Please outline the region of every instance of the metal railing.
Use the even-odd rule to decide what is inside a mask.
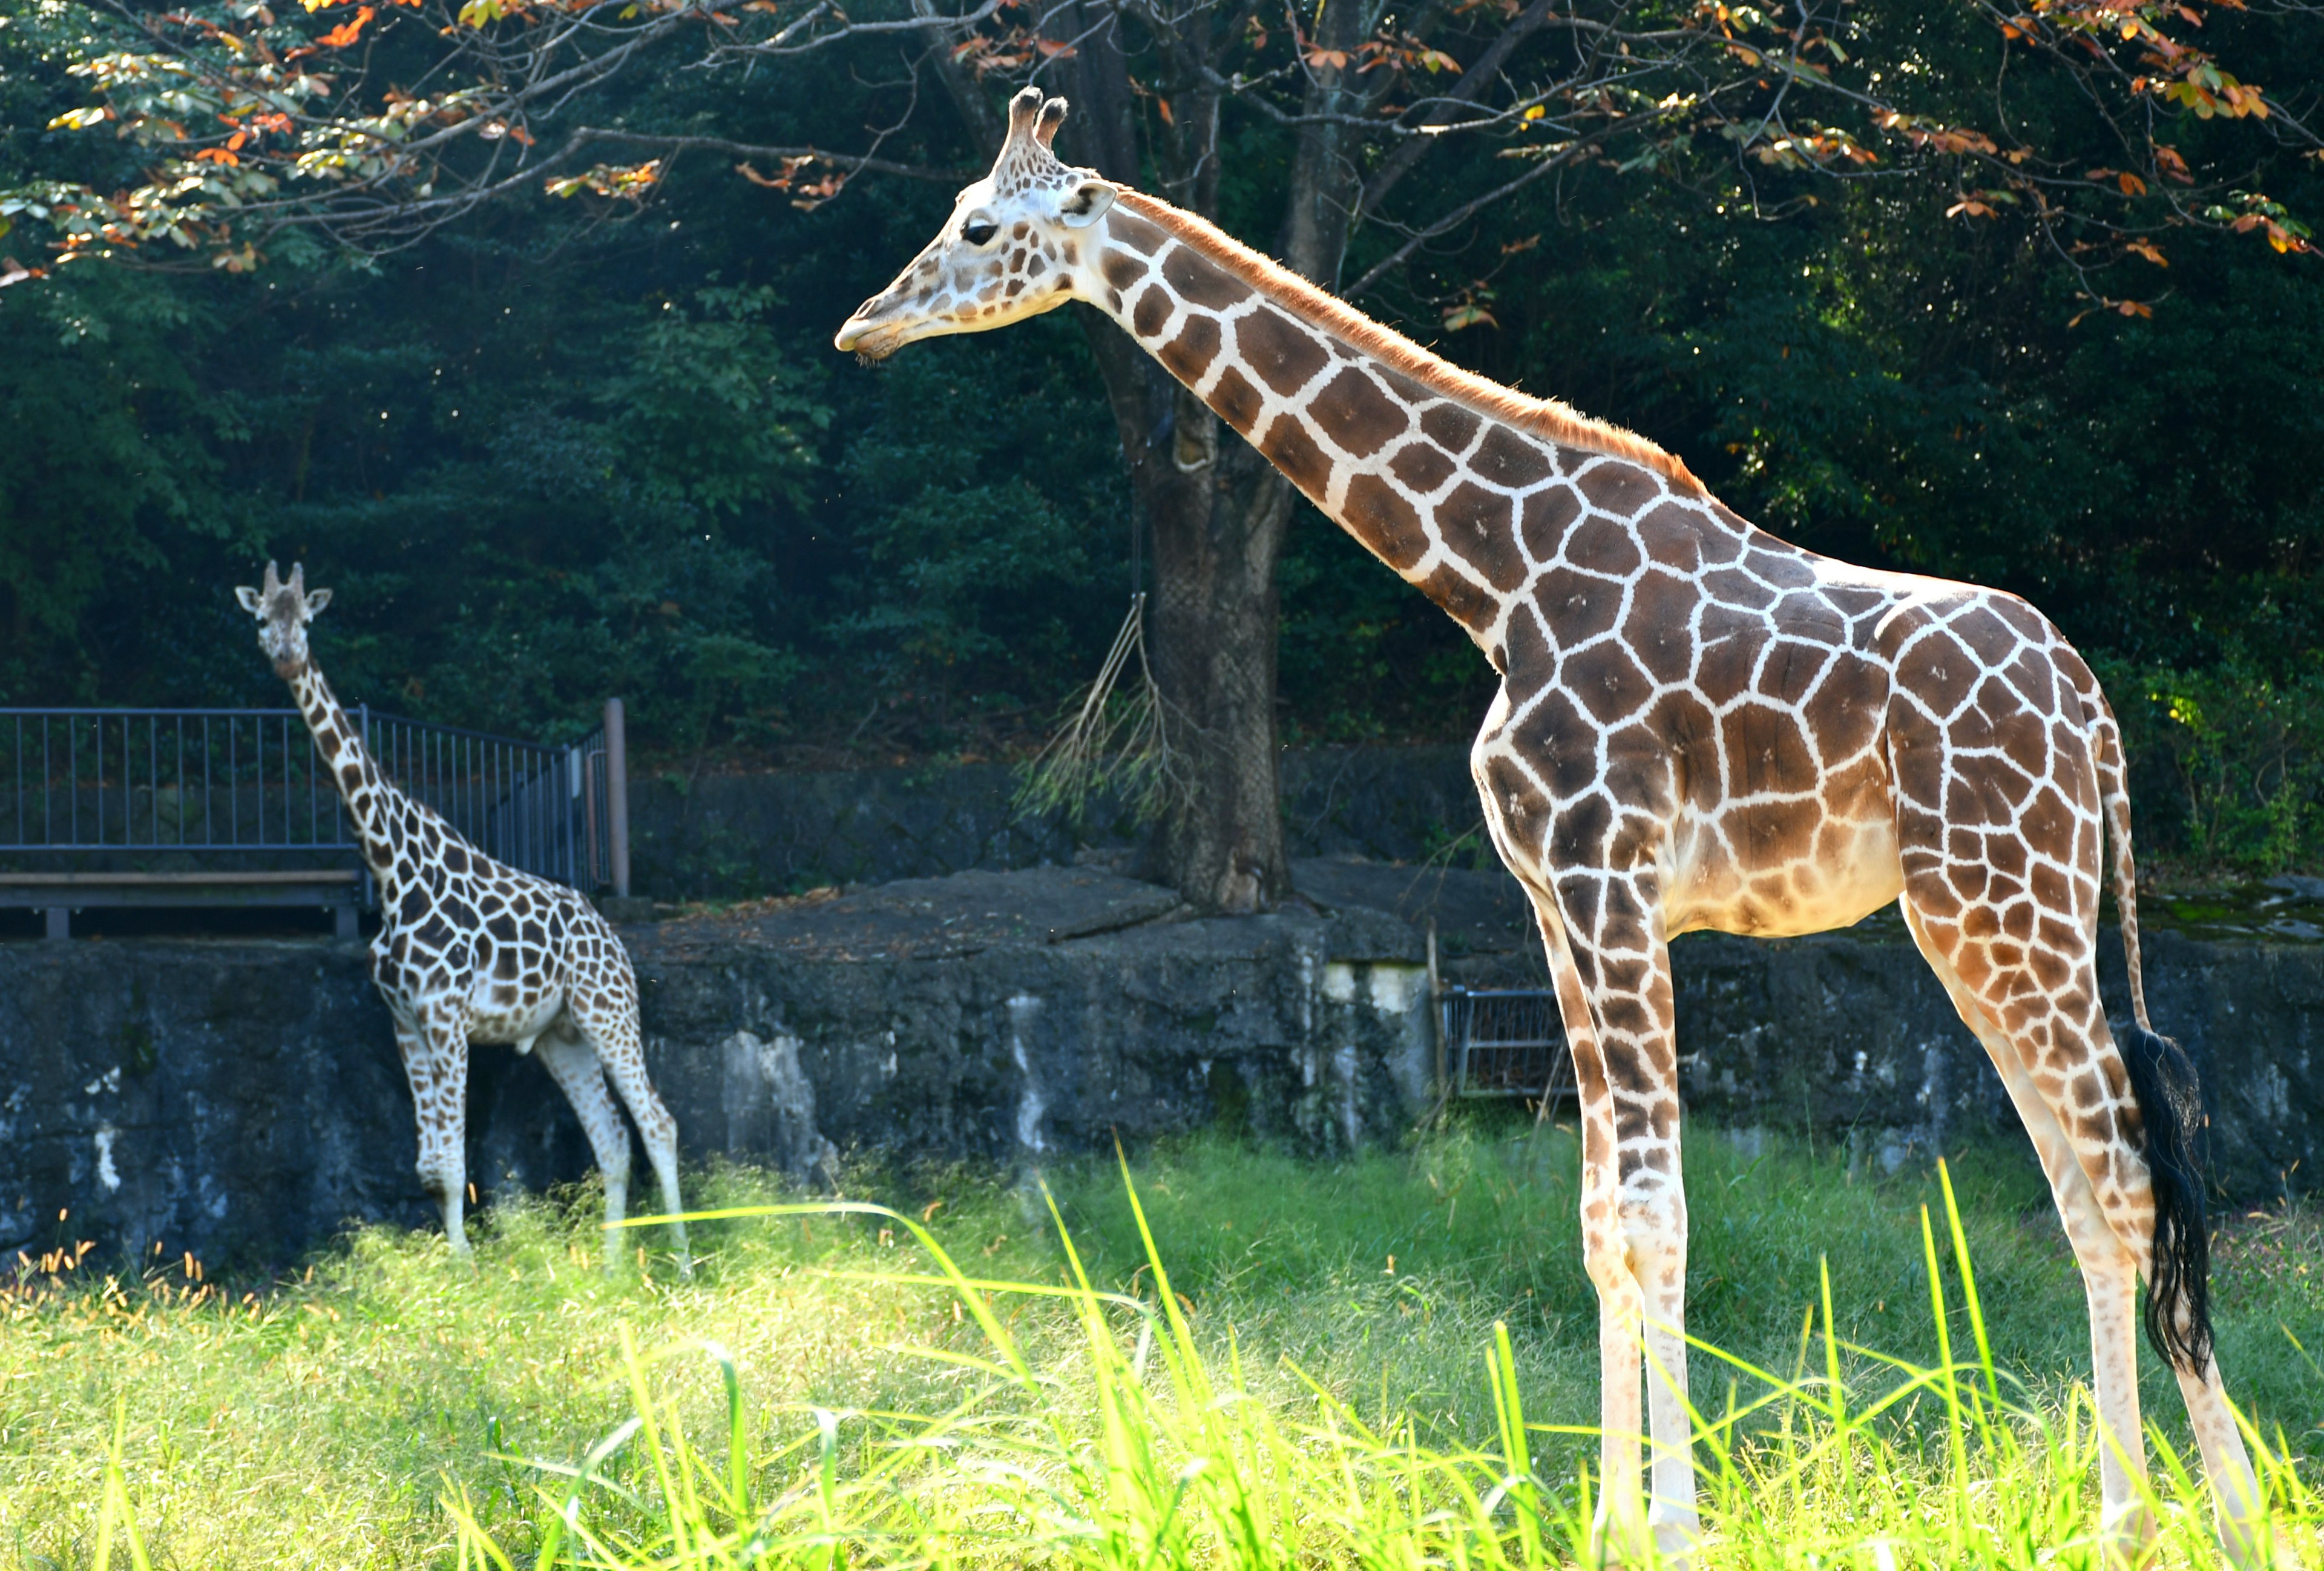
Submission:
[[[14,865],[109,873],[295,868],[343,862],[357,843],[332,779],[296,709],[127,710],[0,708],[0,855]],[[463,836],[499,862],[586,890],[610,885],[626,852],[625,827],[608,809],[621,793],[607,772],[608,730],[603,726],[574,744],[552,746],[411,720],[357,707],[351,712],[380,768],[410,795],[436,810]],[[620,711],[617,700],[606,707],[614,753],[619,753]]]
[[[1545,989],[1472,989],[1449,985],[1439,992],[1440,1025],[1452,1077],[1449,1091],[1456,1096],[1517,1096],[1545,1101],[1575,1094],[1574,1072],[1554,992]]]

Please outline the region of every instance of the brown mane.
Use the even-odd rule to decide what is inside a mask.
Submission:
[[[1200,250],[1273,300],[1403,374],[1492,419],[1562,444],[1637,462],[1660,474],[1674,485],[1707,497],[1708,492],[1677,457],[1632,431],[1580,413],[1560,401],[1532,398],[1455,365],[1360,312],[1206,221],[1147,194],[1124,188],[1117,199],[1131,211]]]

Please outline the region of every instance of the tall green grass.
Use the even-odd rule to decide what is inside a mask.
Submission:
[[[1595,1310],[1574,1241],[1572,1139],[1480,1127],[1329,1167],[1202,1141],[1116,1172],[1100,1163],[1052,1169],[1045,1190],[954,1171],[882,1181],[911,1204],[796,1203],[745,1172],[706,1174],[701,1280],[679,1286],[657,1261],[611,1283],[592,1271],[587,1204],[501,1207],[470,1271],[426,1239],[366,1231],[300,1281],[243,1298],[171,1273],[75,1285],[86,1263],[17,1289],[0,1322],[0,1557],[64,1567],[144,1554],[155,1564],[502,1566],[1552,1565],[1582,1557],[1592,1500]],[[2080,1292],[2035,1176],[2014,1152],[1973,1153],[1950,1174],[1870,1178],[1836,1153],[1784,1147],[1753,1157],[1712,1134],[1691,1146],[1699,1465],[1714,1566],[2095,1565],[2096,1474]],[[2316,1566],[2324,1510],[2312,1492],[2324,1374],[2301,1349],[2324,1345],[2318,1217],[2301,1210],[2238,1220],[2220,1243],[2221,1361],[2249,1412],[2279,1534]],[[2213,1563],[2208,1513],[2167,1378],[2148,1391],[2163,1565]]]

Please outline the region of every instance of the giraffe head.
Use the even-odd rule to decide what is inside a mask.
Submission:
[[[1027,87],[1010,102],[1009,134],[989,175],[960,192],[953,213],[937,236],[883,291],[865,301],[835,335],[835,347],[877,361],[923,337],[991,329],[1055,308],[1078,294],[1092,261],[1086,232],[1104,216],[1118,190],[1090,170],[1067,167],[1055,156],[1051,144],[1066,115],[1066,102]]]
[[[277,675],[287,680],[295,676],[308,661],[306,624],[325,608],[332,596],[328,587],[308,593],[303,585],[303,564],[295,564],[288,584],[280,579],[274,561],[268,561],[262,587],[239,587],[235,592],[240,604],[260,622],[260,646],[272,661]]]

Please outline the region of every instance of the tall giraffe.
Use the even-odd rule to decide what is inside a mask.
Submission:
[[[1051,149],[1066,106],[1028,87],[1013,100],[1006,144],[926,250],[837,331],[835,347],[877,360],[921,337],[991,329],[1079,299],[1105,312],[1365,547],[1456,618],[1503,679],[1471,755],[1493,843],[1535,905],[1581,1087],[1584,1261],[1601,1303],[1601,1552],[1689,1557],[1701,1539],[1689,1438],[1683,1299],[1687,1238],[1668,938],[1695,929],[1791,936],[1838,928],[1898,901],[1915,942],[1994,1062],[2035,1145],[2086,1285],[2102,1448],[2102,1533],[2118,1556],[2150,1538],[2135,1367],[2136,1280],[2148,1276],[2147,1331],[2178,1375],[2231,1553],[2248,1563],[2269,1554],[2255,1479],[2212,1358],[2195,1074],[2177,1045],[2152,1032],[2140,978],[2128,806],[2117,725],[2089,669],[2046,619],[2007,593],[1846,565],[1788,545],[1727,510],[1676,458],[1640,437],[1462,372],[1187,213],[1057,161]],[[2095,961],[2103,834],[2109,831],[2135,1021],[2118,1043],[2101,1010]],[[1641,1477],[1641,1356],[1650,1367],[1651,1492]],[[1180,464],[1211,462],[1205,443],[1181,439]]]
[[[271,560],[261,588],[238,587],[238,602],[260,622],[259,642],[290,688],[355,827],[360,854],[380,889],[382,929],[371,944],[373,979],[389,1010],[416,1107],[420,1184],[439,1202],[449,1247],[465,1256],[465,1116],[470,1044],[512,1044],[521,1055],[539,1047],[540,1061],[574,1106],[596,1157],[605,1191],[604,1263],[617,1261],[616,1225],[624,1218],[631,1155],[629,1134],[605,1086],[609,1076],[642,1135],[668,1215],[679,1215],[676,1124],[648,1080],[640,1032],[637,984],[627,952],[612,928],[576,891],[495,862],[384,777],[311,657],[305,626],[330,601],[331,590],[304,591],[302,563],[283,584]],[[685,1224],[674,1223],[679,1271],[692,1275]]]

